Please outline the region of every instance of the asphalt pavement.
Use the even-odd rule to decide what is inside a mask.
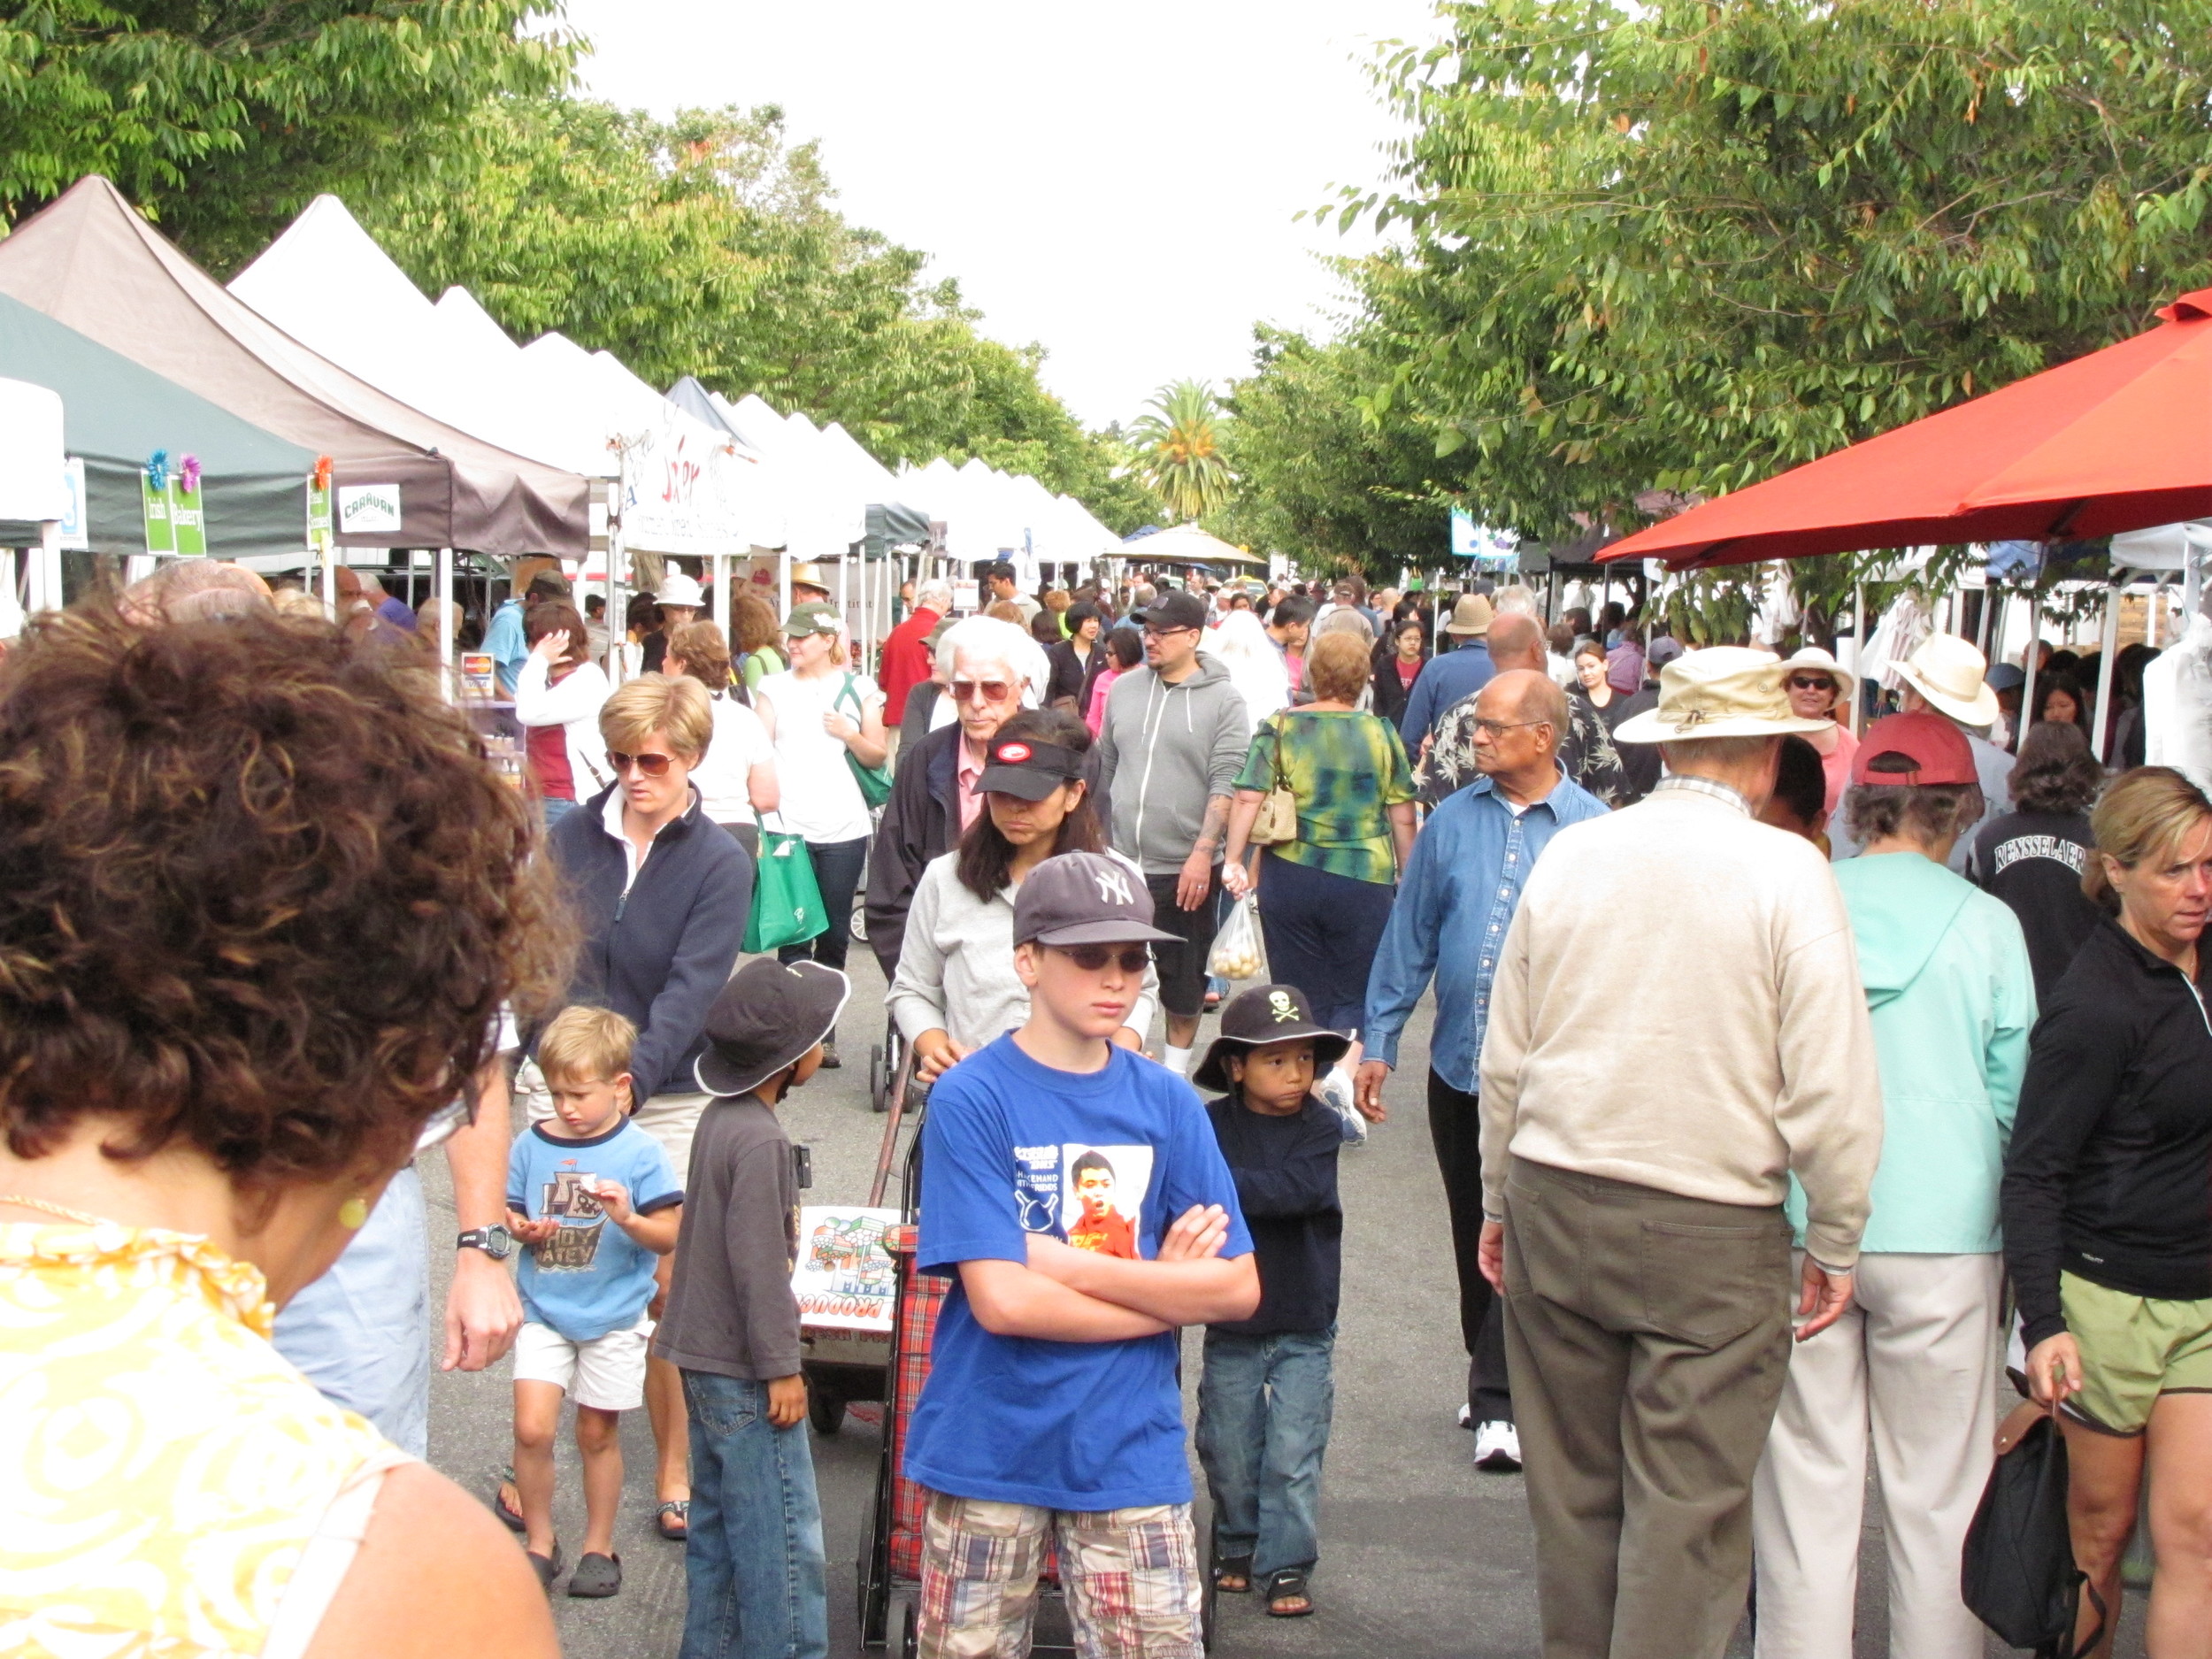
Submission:
[[[1472,1438],[1455,1423],[1466,1376],[1442,1193],[1432,1162],[1423,1099],[1429,1010],[1425,1002],[1402,1047],[1402,1065],[1386,1098],[1391,1118],[1340,1161],[1346,1216],[1343,1299],[1336,1351],[1336,1407],[1325,1478],[1314,1617],[1270,1620],[1250,1597],[1224,1597],[1217,1655],[1394,1659],[1531,1659],[1540,1653],[1532,1540],[1520,1477],[1479,1474],[1471,1466]],[[617,1537],[626,1585],[611,1601],[553,1600],[565,1653],[573,1659],[657,1659],[677,1653],[684,1613],[683,1549],[653,1532],[650,1431],[642,1410],[626,1416],[626,1499]],[[865,946],[855,946],[849,966],[856,987],[840,1036],[845,1064],[792,1094],[782,1110],[791,1138],[811,1148],[813,1203],[864,1202],[884,1122],[869,1109],[867,1048],[881,1036],[883,982]],[[836,1435],[813,1437],[829,1566],[830,1653],[838,1659],[858,1659],[855,1585],[863,1519],[881,1452],[879,1407],[852,1407]],[[505,1363],[478,1375],[437,1374],[432,1382],[431,1461],[471,1490],[485,1495],[512,1448],[511,1372]],[[1878,1507],[1870,1502],[1854,1659],[1887,1654]],[[426,1160],[434,1274],[449,1273],[452,1209],[442,1162]],[[557,1520],[565,1540],[580,1539],[584,1517],[572,1440],[560,1452]],[[2132,1598],[2118,1654],[2140,1656],[2140,1596]],[[1187,1395],[1198,1363],[1197,1333],[1186,1340]],[[1731,1655],[1752,1651],[1740,1632]]]

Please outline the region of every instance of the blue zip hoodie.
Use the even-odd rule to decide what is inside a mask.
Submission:
[[[2036,1013],[2032,973],[2019,922],[2005,904],[1918,853],[1861,856],[1833,866],[1850,919],[1878,1056],[1884,1108],[1883,1142],[1862,1250],[1878,1253],[1964,1254],[2000,1249],[1999,1190]],[[1801,1242],[1805,1201],[1793,1179],[1788,1212]]]
[[[754,885],[753,862],[733,836],[706,817],[695,786],[687,812],[662,829],[626,891],[627,854],[603,821],[607,803],[617,786],[611,786],[557,824],[548,838],[584,937],[569,990],[569,1002],[611,1008],[631,1020],[640,1032],[631,1062],[634,1100],[641,1103],[657,1093],[697,1091],[693,1066],[705,1047],[704,1019],[731,973],[742,943]]]

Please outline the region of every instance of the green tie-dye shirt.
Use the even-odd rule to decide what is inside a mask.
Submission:
[[[1277,736],[1279,732],[1281,776],[1295,795],[1300,834],[1295,841],[1271,848],[1280,857],[1363,881],[1393,885],[1398,874],[1386,808],[1417,798],[1408,757],[1394,726],[1371,713],[1293,709],[1272,717],[1259,727],[1235,786],[1241,790],[1270,791],[1276,787]]]

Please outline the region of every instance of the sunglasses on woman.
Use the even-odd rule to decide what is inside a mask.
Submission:
[[[1833,682],[1827,676],[1811,676],[1801,675],[1792,677],[1787,683],[1790,689],[1809,691],[1833,689]]]
[[[1116,962],[1125,973],[1141,976],[1151,964],[1149,947],[1139,946],[1115,950],[1103,944],[1051,947],[1065,956],[1079,969],[1087,972],[1103,972],[1110,962]]]
[[[1012,690],[1010,684],[1003,680],[987,680],[977,681],[954,680],[948,687],[949,695],[956,704],[980,702],[996,704],[1006,701]]]
[[[652,753],[632,755],[609,749],[606,757],[611,769],[618,777],[634,766],[643,777],[658,778],[665,775],[672,762],[672,756]]]

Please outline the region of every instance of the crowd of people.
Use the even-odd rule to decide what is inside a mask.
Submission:
[[[1416,1008],[1433,999],[1424,1100],[1453,1240],[1466,1376],[1455,1410],[1480,1469],[1525,1472],[1548,1655],[1718,1655],[1751,1605],[1762,1656],[1849,1655],[1868,1471],[1880,1494],[1893,1652],[1964,1659],[1985,1640],[1960,1579],[2007,1375],[2062,1423],[2085,1635],[2116,1620],[2139,1512],[2158,1557],[2147,1627],[2157,1659],[2200,1651],[2212,1615],[2212,1033],[2198,943],[2212,909],[2212,802],[2181,772],[2093,759],[2079,680],[2053,669],[2025,721],[1971,641],[1934,634],[1898,666],[1897,707],[1850,729],[1860,684],[1824,649],[1685,648],[1617,606],[1547,622],[1525,588],[1455,595],[1139,583],[1025,595],[1000,566],[975,617],[925,579],[871,667],[817,581],[779,623],[740,594],[733,642],[672,572],[615,684],[564,579],[542,573],[493,616],[486,641],[524,735],[527,787],[510,788],[403,621],[360,588],[334,620],[204,560],[36,624],[0,663],[0,1384],[16,1409],[1,1458],[0,1650],[305,1655],[554,1652],[545,1596],[619,1594],[620,1413],[650,1418],[656,1528],[686,1551],[685,1656],[825,1655],[826,1569],[791,1273],[798,1193],[779,1105],[837,1056],[856,902],[923,1113],[917,1270],[949,1282],[902,1468],[923,1491],[922,1652],[1019,1652],[1049,1556],[1085,1653],[1194,1657],[1207,1582],[1287,1619],[1316,1612],[1345,1214],[1337,1163],[1409,1097],[1391,1082]],[[442,1149],[461,1224],[440,1363],[473,1371],[513,1354],[514,1452],[487,1506],[427,1470],[426,1225],[415,1161]],[[1194,1532],[1177,1333],[1204,1325],[1194,1447],[1212,1497],[1210,1540]],[[572,1403],[587,1521],[572,1556],[554,1529],[555,1436]],[[1217,933],[1256,925],[1267,972],[1248,986],[1217,975]]]

